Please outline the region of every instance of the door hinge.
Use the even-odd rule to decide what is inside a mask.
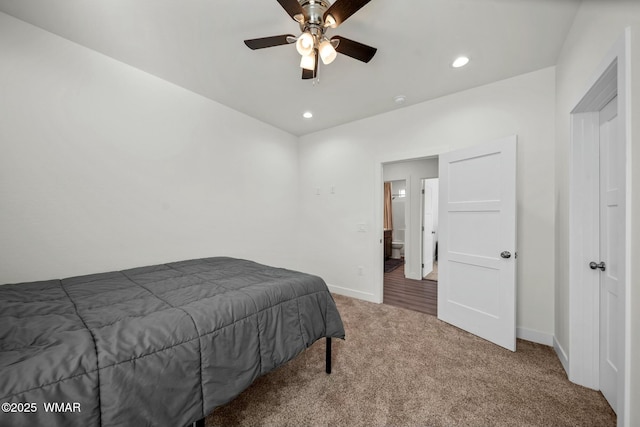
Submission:
[[[423,189],[421,190],[422,194],[425,194],[425,190]]]
[[[422,265],[422,268],[424,268],[424,262]]]

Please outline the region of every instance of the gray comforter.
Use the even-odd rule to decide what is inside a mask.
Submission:
[[[203,417],[219,406],[233,399],[258,377],[290,360],[321,337],[345,338],[342,321],[325,283],[319,277],[232,258],[208,258],[58,280],[0,286],[0,426],[183,426]]]

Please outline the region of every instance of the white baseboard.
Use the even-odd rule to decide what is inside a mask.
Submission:
[[[564,351],[557,342],[552,334],[542,332],[530,329],[518,327],[516,330],[516,336],[521,339],[549,346],[553,346],[556,350],[565,370],[567,370],[568,364],[568,360]],[[351,289],[329,284],[327,284],[330,292],[375,303],[381,303],[374,294]]]
[[[555,336],[553,338],[553,347],[566,373],[568,377],[569,375],[569,362],[567,354],[557,340]]]
[[[553,335],[535,330],[524,328],[519,327],[515,329],[517,338],[549,346],[553,346],[554,337]]]
[[[330,292],[338,294],[363,300],[370,302],[377,303],[382,303],[373,294],[342,287],[328,284],[328,289],[329,287]]]

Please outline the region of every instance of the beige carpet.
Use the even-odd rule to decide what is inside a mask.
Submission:
[[[435,317],[387,305],[380,305],[340,296],[334,296],[346,328],[346,341],[334,339],[333,374],[324,374],[324,340],[319,341],[288,364],[261,378],[235,400],[220,408],[207,418],[207,426],[545,426],[616,426],[616,417],[600,393],[569,382],[552,348],[524,341],[518,341],[517,353],[507,351],[440,321]]]

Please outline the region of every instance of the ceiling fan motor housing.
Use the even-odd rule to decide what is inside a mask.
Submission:
[[[299,22],[302,31],[309,28],[318,27],[324,30],[324,15],[331,5],[330,1],[324,0],[299,0],[299,2],[308,17],[306,21],[302,18]]]

